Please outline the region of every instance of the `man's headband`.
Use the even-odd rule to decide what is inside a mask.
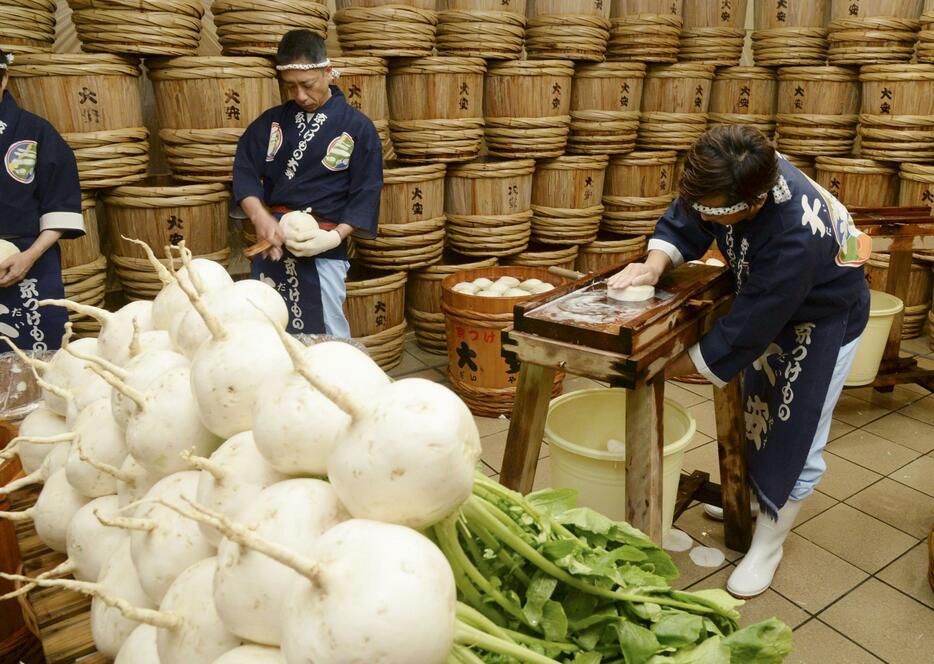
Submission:
[[[749,209],[749,205],[745,202],[741,202],[727,207],[711,207],[705,206],[696,202],[691,207],[698,212],[710,216],[728,216]],[[757,201],[766,196],[768,192],[765,192],[757,198]]]
[[[0,69],[7,69],[9,65],[14,62],[14,55],[10,53],[5,55],[5,59],[0,59]]]
[[[279,71],[294,70],[308,70],[323,69],[331,65],[331,61],[326,58],[323,62],[315,63],[293,63],[282,65],[277,65],[276,68]]]

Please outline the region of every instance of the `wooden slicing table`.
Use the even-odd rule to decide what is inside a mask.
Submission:
[[[543,298],[516,306],[513,327],[503,332],[504,351],[522,361],[500,480],[504,485],[524,493],[531,490],[542,441],[554,373],[558,369],[628,389],[625,412],[626,519],[660,545],[662,530],[663,403],[666,366],[681,356],[727,311],[733,299],[732,278],[726,268],[687,263],[663,275],[656,288],[657,297],[639,312],[599,317],[599,322],[585,316],[567,316],[560,312],[572,300],[590,292],[597,293],[605,279],[620,270],[624,263],[553,290]],[[747,551],[752,531],[745,457],[745,429],[739,376],[722,389],[714,389],[726,543],[732,549]]]

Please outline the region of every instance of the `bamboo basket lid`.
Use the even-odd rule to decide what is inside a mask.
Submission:
[[[736,66],[720,69],[716,73],[715,80],[777,80],[777,75],[775,71],[766,67],[752,66]]]
[[[599,79],[606,78],[645,78],[647,67],[645,63],[637,62],[603,62],[601,63],[589,64],[578,67],[575,74],[576,78],[595,78]]]
[[[476,58],[449,56],[433,56],[428,57],[393,61],[390,65],[390,75],[413,74],[438,74],[443,73],[456,74],[460,73],[475,74],[482,74],[486,72],[486,65],[484,59]]]
[[[677,63],[653,67],[648,70],[646,77],[647,79],[658,78],[700,78],[713,80],[716,68],[711,65],[688,62],[686,63]]]
[[[520,159],[518,160],[484,160],[451,166],[448,169],[448,175],[453,177],[473,179],[490,178],[499,178],[530,175],[535,171],[536,163],[534,159]]]
[[[136,208],[157,208],[181,206],[200,206],[229,200],[229,192],[225,185],[217,183],[169,186],[126,186],[118,187],[104,194],[103,201],[107,205]]]
[[[568,60],[516,60],[497,63],[488,68],[487,74],[491,76],[574,76],[573,62]]]
[[[901,178],[914,181],[926,183],[934,183],[934,165],[926,165],[905,163],[901,164],[899,173]]]
[[[448,9],[438,11],[439,28],[444,23],[484,23],[501,24],[525,28],[527,21],[526,17],[522,14],[504,11]]]
[[[260,57],[191,56],[183,56],[172,58],[153,58],[146,61],[149,78],[154,81],[247,78],[276,78],[276,71],[269,59]]]
[[[558,157],[537,162],[536,170],[581,170],[602,169],[606,168],[609,162],[609,155],[564,155]]]
[[[848,82],[857,81],[860,75],[854,71],[843,67],[831,66],[793,66],[779,68],[778,77],[780,81],[795,80],[810,80],[829,81]],[[934,66],[930,69],[934,70]]]
[[[108,76],[125,76],[140,77],[142,73],[137,60],[129,57],[107,54],[50,54],[28,54],[16,56],[15,65],[9,70],[12,77],[63,76],[87,76],[91,75]]]
[[[860,69],[859,77],[860,81],[887,81],[900,80],[905,81],[934,80],[934,64],[878,64],[865,66]]]
[[[610,161],[611,166],[617,165],[624,166],[652,166],[669,165],[673,163],[677,160],[677,151],[636,151],[625,155],[612,157]]]
[[[50,13],[56,12],[56,0],[1,0],[0,6],[4,7],[11,6],[18,8],[32,9],[32,10]]]
[[[343,56],[331,58],[332,67],[343,75],[349,76],[356,75],[386,75],[388,72],[388,65],[386,60],[382,58],[366,56]]]
[[[164,12],[184,14],[200,18],[204,15],[204,4],[199,0],[67,0],[71,10],[100,9],[111,9],[132,10],[146,12]]]
[[[898,172],[896,168],[874,160],[857,158],[820,156],[816,158],[815,163],[817,170],[822,170],[835,171],[842,170],[847,173],[866,174],[895,175]]]
[[[443,178],[447,169],[446,164],[408,165],[400,165],[389,163],[384,165],[383,172],[384,185],[422,182],[436,179]]]
[[[425,23],[433,26],[437,24],[437,15],[436,11],[401,5],[384,5],[376,7],[347,7],[338,9],[333,17],[336,25],[359,22],[381,22],[386,21],[412,23]]]

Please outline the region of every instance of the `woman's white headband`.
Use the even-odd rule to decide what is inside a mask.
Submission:
[[[696,202],[692,204],[692,208],[698,212],[710,216],[728,216],[749,209],[749,205],[745,202],[741,202],[731,206],[725,207],[708,207]],[[766,196],[768,191],[759,196],[757,200],[760,200]]]
[[[316,63],[294,63],[282,65],[277,65],[276,68],[278,71],[293,70],[312,70],[325,68],[331,65],[331,61],[327,59],[322,62]]]

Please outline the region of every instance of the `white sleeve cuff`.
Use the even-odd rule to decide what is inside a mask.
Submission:
[[[672,267],[677,267],[685,261],[680,251],[675,245],[663,240],[653,238],[649,240],[646,251],[657,250],[661,251],[669,257],[672,263]]]
[[[50,212],[40,216],[39,223],[39,228],[40,232],[47,230],[76,231],[85,231],[84,222],[82,214],[73,212]]]
[[[698,371],[700,373],[715,386],[719,388],[725,387],[727,383],[723,381],[712,372],[704,359],[700,348],[700,344],[696,343],[688,349],[688,354]]]

